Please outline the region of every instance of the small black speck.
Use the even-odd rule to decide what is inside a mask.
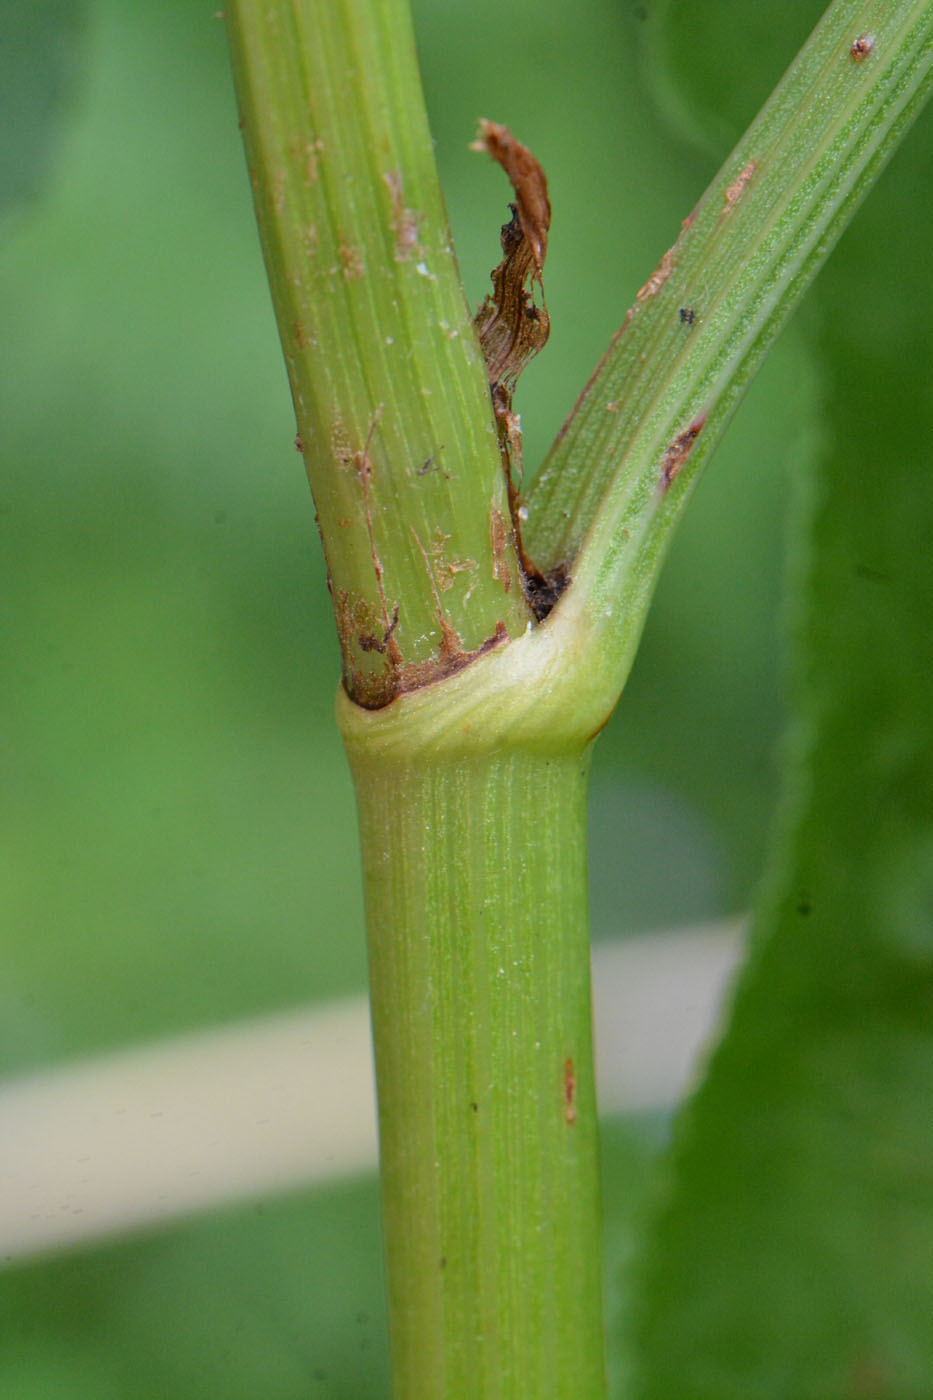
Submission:
[[[471,1101],[470,1106],[473,1112],[478,1112],[478,1103],[474,1101]]]
[[[681,307],[679,311],[680,322],[689,325],[693,325],[696,316],[696,312],[694,308]]]
[[[797,910],[798,914],[805,917],[810,915],[812,907],[810,901],[806,899],[801,899],[797,905]]]
[[[440,1260],[440,1268],[445,1270],[447,1262],[446,1256],[442,1256]]]

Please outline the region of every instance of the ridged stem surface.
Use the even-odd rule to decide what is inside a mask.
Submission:
[[[382,1182],[389,1281],[390,1329],[397,1400],[596,1400],[604,1395],[599,1200],[586,897],[585,798],[589,752],[466,754],[438,763],[371,763],[351,745],[361,821],[379,1102]]]

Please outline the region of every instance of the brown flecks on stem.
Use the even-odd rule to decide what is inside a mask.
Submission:
[[[346,281],[356,280],[363,277],[365,269],[361,253],[357,247],[341,239],[339,249],[343,275]]]
[[[312,342],[308,337],[302,324],[296,320],[293,324],[293,342],[297,350],[305,350]]]
[[[670,445],[665,452],[662,466],[661,481],[662,490],[666,491],[682,469],[704,425],[706,414],[694,420]]]
[[[473,571],[477,568],[475,559],[462,557],[448,558],[446,554],[446,548],[451,535],[444,533],[439,527],[435,529],[431,544],[430,554],[434,578],[439,594],[452,588],[459,574]],[[467,589],[464,600],[471,595],[474,584]]]
[[[755,160],[749,160],[737,177],[727,189],[725,195],[725,213],[730,212],[742,197],[756,170],[756,164]]]
[[[420,663],[414,662],[403,665],[396,678],[396,690],[390,698],[442,680],[464,668],[472,662],[509,640],[507,629],[501,620],[497,620],[493,634],[482,642],[475,650],[468,652],[462,648],[459,637],[448,627],[449,631],[456,640],[456,644],[446,648],[442,645],[438,657]]]
[[[342,421],[338,418],[332,423],[330,437],[331,451],[335,461],[343,469],[355,467],[357,454],[353,450],[348,433]]]
[[[304,449],[302,439],[299,432],[295,437],[294,442],[294,446],[296,451],[303,453]]]
[[[384,586],[384,569],[376,546],[369,489],[369,483],[373,473],[370,450],[375,431],[381,417],[383,407],[380,403],[373,416],[363,450],[354,454],[354,465],[361,487],[371,555],[381,607],[385,653],[392,666],[401,665],[402,657],[393,634],[398,622],[398,615],[390,622]]]
[[[510,591],[512,583],[511,573],[506,555],[509,539],[509,530],[501,512],[493,505],[490,517],[490,533],[493,558],[493,577],[502,584],[506,592]]]
[[[416,253],[420,256],[421,252],[418,241],[418,226],[424,216],[404,205],[401,174],[397,171],[383,173],[383,179],[389,191],[391,202],[391,226],[395,234],[394,261],[399,262],[406,262]]]
[[[462,573],[472,573],[477,567],[475,559],[466,557],[459,557],[449,560],[443,560],[438,566],[439,571],[438,584],[440,591],[445,591],[453,587],[457,576]],[[464,594],[464,603],[469,598],[475,586],[475,582],[469,586]]]
[[[445,616],[440,596],[456,584],[460,574],[479,574],[476,559],[448,556],[449,535],[437,528],[426,549],[412,526],[411,531],[426,567],[435,606],[440,636],[435,655],[420,661],[404,662],[397,635],[406,623],[400,616],[400,603],[387,599],[384,567],[377,547],[373,507],[373,487],[376,480],[371,448],[383,408],[380,404],[373,416],[363,449],[354,450],[346,428],[338,418],[331,426],[331,452],[341,468],[354,470],[360,489],[378,598],[334,587],[330,572],[327,581],[332,595],[343,662],[343,685],[349,697],[364,709],[381,709],[401,695],[442,680],[510,639],[503,621],[496,620],[493,633],[472,650],[466,651],[460,636]],[[373,670],[373,653],[384,658]],[[476,584],[468,579],[465,600]],[[337,526],[350,526],[350,519],[339,518]]]
[[[397,603],[394,607],[393,618],[388,628],[384,630],[381,639],[373,634],[360,631],[358,635],[358,641],[361,649],[365,652],[376,651],[382,654],[386,654],[390,641],[399,621],[399,607]]]
[[[563,1080],[563,1096],[565,1121],[571,1126],[575,1123],[577,1115],[576,1090],[577,1084],[573,1059],[568,1057],[564,1065]]]
[[[373,601],[344,589],[332,591],[339,638],[343,647],[349,650],[355,645],[363,652],[377,652],[386,653],[391,635],[397,625],[399,610],[397,604],[393,611],[393,619],[387,628],[383,623],[381,611]]]
[[[497,620],[493,634],[472,651],[440,648],[438,656],[417,662],[393,665],[387,654],[387,667],[380,673],[357,671],[352,664],[352,655],[348,658],[348,650],[344,648],[344,687],[350,698],[362,708],[373,710],[383,708],[402,695],[446,679],[476,660],[509,641],[508,631],[503,621]],[[335,609],[338,619],[338,631],[343,642],[346,632],[342,629],[339,600],[335,597]]]
[[[622,400],[613,400],[606,403],[606,411],[613,413],[618,412],[622,406]]]
[[[452,628],[445,615],[440,598],[440,593],[432,562],[414,527],[410,525],[411,532],[424,561],[434,599],[438,622],[441,632],[439,655],[441,662],[448,661],[463,654],[462,640],[457,632]],[[441,540],[441,549],[445,541]]]
[[[304,173],[306,184],[312,184],[317,181],[319,173],[319,156],[325,147],[319,138],[305,144],[304,155]]]
[[[863,32],[853,43],[849,51],[851,58],[857,62],[861,62],[870,55],[875,45],[875,36],[869,32]]]
[[[665,283],[673,270],[673,262],[674,248],[670,248],[663,256],[656,270],[648,280],[639,290],[636,294],[636,301],[640,303],[655,295]]]

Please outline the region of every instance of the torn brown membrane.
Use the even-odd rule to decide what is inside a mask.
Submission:
[[[487,152],[504,168],[515,193],[511,220],[501,228],[502,261],[491,274],[493,289],[477,311],[474,323],[485,360],[507,484],[512,527],[525,595],[537,619],[545,618],[570,580],[561,566],[545,577],[526,556],[521,539],[518,484],[522,474],[520,421],[512,409],[512,398],[519,375],[548,339],[550,324],[545,303],[542,278],[551,213],[544,170],[528,149],[517,141],[506,126],[482,119],[473,149]]]

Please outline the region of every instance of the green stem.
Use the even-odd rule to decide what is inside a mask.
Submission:
[[[228,0],[235,70],[260,227],[307,462],[323,534],[345,662],[339,717],[356,779],[366,884],[393,1352],[398,1400],[594,1400],[604,1395],[596,1150],[586,931],[584,800],[589,743],[612,711],[636,644],[661,556],[700,463],[800,292],[928,93],[933,69],[933,2],[840,0],[638,300],[627,330],[591,383],[530,500],[529,551],[545,569],[570,559],[574,580],[544,624],[531,628],[519,581],[486,377],[460,289],[437,185],[404,0]],[[850,52],[861,27],[873,29],[865,54]]]
[[[684,223],[676,242],[641,289],[619,332],[556,441],[527,500],[526,544],[536,563],[547,571],[561,563],[574,578],[557,611],[573,602],[591,631],[591,649],[612,662],[616,697],[625,681],[671,534],[701,471],[755,372],[811,281],[933,89],[933,4],[928,0],[835,0],[758,117]]]
[[[348,706],[341,708],[357,786],[366,888],[392,1351],[397,1400],[595,1400],[604,1395],[600,1223],[591,1031],[586,886],[585,799],[589,749],[573,743],[566,751],[489,753],[479,748],[427,762],[424,753],[388,762],[373,753]]]
[[[370,708],[458,668],[479,650],[523,632],[531,616],[523,599],[485,367],[461,287],[435,167],[405,0],[234,0],[226,7],[238,100],[261,237],[303,448],[327,558],[348,693]]]

